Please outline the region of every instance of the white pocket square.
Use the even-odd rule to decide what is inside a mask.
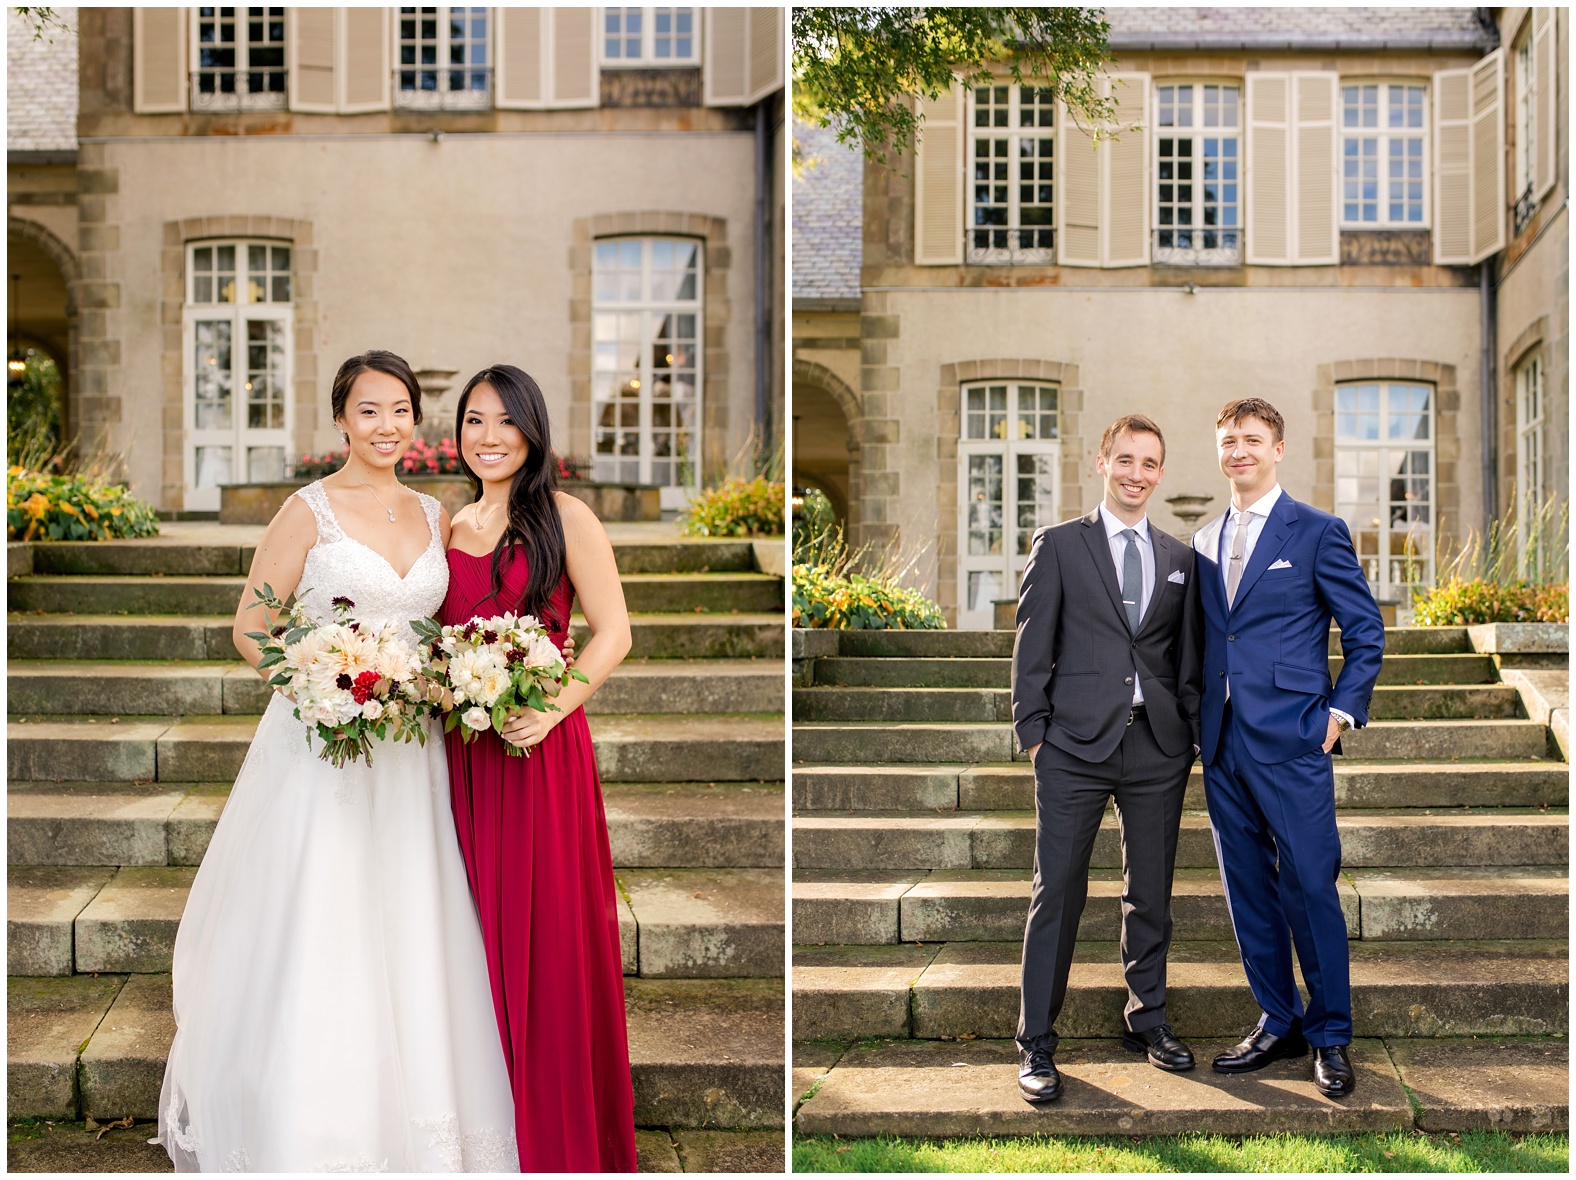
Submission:
[[[1292,563],[1285,559],[1281,559],[1271,564],[1267,570],[1288,569],[1292,568]]]
[[[1185,580],[1184,572],[1180,570],[1176,570],[1169,574],[1167,580],[1170,583],[1183,584]]]

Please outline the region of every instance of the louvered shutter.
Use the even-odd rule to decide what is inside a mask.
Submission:
[[[1504,129],[1502,115],[1505,53],[1501,48],[1486,56],[1471,68],[1471,124],[1472,262],[1476,264],[1504,247],[1506,239],[1507,208],[1505,174]]]
[[[915,151],[915,265],[957,265],[963,261],[963,88],[956,84],[935,102],[920,98],[917,112],[922,116]]]
[[[133,102],[136,113],[174,113],[186,111],[187,103],[187,67],[186,36],[190,10],[182,8],[138,8],[133,9]]]
[[[342,88],[339,105],[340,113],[351,114],[389,110],[391,105],[392,57],[390,46],[390,10],[378,7],[351,7],[341,9],[339,71]]]
[[[1101,155],[1109,145],[1096,147],[1091,130],[1077,126],[1066,106],[1061,105],[1056,152],[1059,158],[1056,196],[1058,223],[1056,259],[1060,265],[1098,267],[1101,261]]]
[[[748,51],[746,88],[748,103],[754,104],[784,86],[784,35],[785,8],[754,7],[746,10]]]
[[[290,19],[287,40],[288,86],[290,108],[296,111],[333,114],[337,109],[336,63],[336,11],[331,8],[292,7],[286,10]]]
[[[1289,256],[1296,265],[1333,265],[1339,262],[1339,227],[1337,196],[1337,145],[1338,75],[1333,72],[1296,72],[1291,78],[1294,115],[1293,169],[1295,201],[1293,217],[1289,220],[1293,230]]]
[[[735,106],[748,104],[748,82],[749,10],[744,8],[704,8],[703,65],[703,102],[709,106]]]
[[[1246,199],[1246,250],[1248,264],[1285,265],[1292,263],[1290,218],[1291,166],[1290,74],[1275,72],[1254,72],[1246,74],[1247,141],[1245,151]]]
[[[1433,241],[1435,263],[1441,265],[1468,265],[1472,260],[1472,211],[1470,117],[1470,69],[1453,69],[1436,72],[1433,77],[1435,123]]]
[[[587,108],[599,106],[600,76],[597,58],[596,21],[599,10],[595,8],[554,7],[550,11],[550,28],[551,64],[549,93],[551,106],[555,108]]]
[[[1102,202],[1100,218],[1105,230],[1101,262],[1108,267],[1143,266],[1149,263],[1150,227],[1149,222],[1148,73],[1123,73],[1109,76],[1105,90],[1115,101],[1118,139],[1104,143],[1097,152],[1103,173],[1100,183]]]
[[[1556,32],[1557,10],[1549,7],[1534,8],[1533,23],[1533,58],[1535,75],[1534,118],[1536,139],[1535,150],[1535,196],[1540,200],[1555,186],[1557,166],[1557,119]]]
[[[495,105],[501,109],[540,109],[546,105],[546,79],[548,70],[545,29],[547,9],[539,8],[494,8],[495,28]]]

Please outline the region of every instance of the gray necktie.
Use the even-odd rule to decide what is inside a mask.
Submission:
[[[1226,575],[1226,594],[1229,606],[1234,605],[1234,600],[1241,578],[1245,562],[1245,548],[1250,522],[1254,514],[1246,511],[1239,513],[1234,533],[1233,542]]]
[[[1136,530],[1129,528],[1121,531],[1127,540],[1123,563],[1123,573],[1122,584],[1123,600],[1131,630],[1136,634],[1140,625],[1143,581],[1141,557],[1138,547]]]

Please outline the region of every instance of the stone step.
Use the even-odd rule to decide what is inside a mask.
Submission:
[[[1035,776],[1027,763],[872,766],[799,764],[793,769],[794,806],[799,810],[865,811],[1033,810]],[[1564,807],[1568,800],[1570,771],[1567,763],[1552,761],[1516,761],[1364,762],[1344,757],[1334,760],[1335,805],[1339,808]],[[1202,766],[1194,763],[1183,806],[1197,810],[1205,807]]]
[[[1017,1052],[1010,1039],[952,1044],[924,1042],[795,1048],[795,1094],[815,1091],[798,1109],[794,1129],[801,1135],[949,1137],[1047,1134],[1137,1136],[1201,1133],[1228,1136],[1451,1130],[1563,1131],[1568,1125],[1568,1050],[1561,1041],[1354,1041],[1349,1052],[1358,1079],[1354,1096],[1342,1101],[1325,1098],[1312,1084],[1310,1057],[1286,1060],[1249,1075],[1217,1075],[1204,1063],[1234,1042],[1236,1035],[1191,1044],[1201,1067],[1179,1075],[1154,1069],[1115,1040],[1064,1042],[1056,1057],[1066,1087],[1061,1098],[1043,1108],[1033,1108],[1017,1095]]]
[[[8,793],[7,852],[12,863],[37,865],[120,866],[198,865],[230,791],[228,783],[168,784],[11,782]],[[783,792],[781,783],[604,783],[603,795],[615,868],[672,868],[781,867],[784,847]]]
[[[841,657],[818,658],[814,664],[814,685],[851,687],[1004,688],[1010,687],[1011,658],[951,658]],[[1491,683],[1497,679],[1492,656],[1476,654],[1397,654],[1387,651],[1377,683],[1382,686],[1451,684],[1459,685]],[[1338,675],[1344,660],[1332,655],[1329,665],[1332,678]]]
[[[175,936],[196,869],[180,867],[129,867],[116,870],[95,889],[99,870],[12,865],[8,870],[9,974],[24,975],[121,972],[148,973],[169,971]],[[784,875],[781,869],[630,869],[617,872],[625,973],[650,978],[728,978],[780,976],[783,972]]]
[[[795,870],[792,887],[794,936],[797,942],[854,945],[1015,940],[1022,937],[1030,890],[1030,874],[1022,870],[984,869],[887,870]],[[1568,885],[1565,868],[1521,867],[1361,870],[1344,873],[1338,887],[1349,938],[1388,941],[1493,938],[1554,938],[1566,935],[1568,924]],[[1233,937],[1227,904],[1216,869],[1178,869],[1175,874],[1171,908],[1177,940],[1227,940]],[[1087,940],[1110,941],[1119,937],[1122,876],[1118,869],[1091,869],[1080,933]]]
[[[960,763],[1005,762],[1015,759],[1013,732],[1009,723],[795,722],[793,736],[794,758],[807,763]],[[1380,721],[1342,736],[1343,756],[1368,760],[1467,758],[1506,760],[1543,758],[1548,752],[1548,726],[1527,720],[1455,720],[1451,721]]]
[[[245,576],[89,576],[35,575],[8,581],[8,609],[15,612],[150,615],[212,615],[232,618],[242,597]],[[627,608],[633,612],[771,612],[782,610],[783,579],[751,571],[694,573],[650,572],[621,575]]]
[[[860,687],[813,687],[796,689],[793,696],[793,717],[796,722],[1011,722],[1012,699],[1007,688]],[[1517,690],[1506,684],[1380,686],[1373,691],[1369,715],[1373,721],[1411,719],[1510,719],[1522,715]]]
[[[928,1038],[1013,1037],[1019,1013],[1021,939],[1013,941],[889,946],[797,946],[793,953],[793,1017],[795,1038],[904,1037]],[[1563,1035],[1568,1021],[1569,961],[1564,937],[1549,940],[1350,942],[1353,1027],[1358,1036]],[[1167,969],[1167,1017],[1183,1038],[1240,1037],[1260,1016],[1233,941],[1180,941],[1171,943]],[[1120,1037],[1126,994],[1118,942],[1088,940],[1077,944],[1058,1030],[1063,1037]]]
[[[696,980],[625,980],[626,1005],[637,1124],[644,1126],[769,1128],[782,1126],[784,1105],[783,986],[780,979]],[[174,1034],[169,975],[115,975],[50,978],[11,977],[8,981],[8,1112],[10,1118],[155,1118],[168,1046]]]
[[[855,864],[867,870],[976,869],[1032,869],[1034,860],[1035,818],[1033,812],[956,812],[918,817],[910,813],[863,813],[853,816],[815,813],[798,815],[793,822],[793,852],[795,869],[832,869]],[[1486,808],[1472,811],[1337,811],[1343,868],[1396,867],[1566,865],[1569,859],[1568,812]],[[1176,865],[1180,868],[1211,868],[1217,865],[1212,827],[1204,811],[1184,812],[1179,830]],[[1095,842],[1090,864],[1098,868],[1122,868],[1122,852],[1115,808],[1108,808]]]
[[[192,542],[169,536],[156,538],[94,542],[56,542],[31,546],[32,574],[39,575],[114,576],[246,576],[255,550],[255,541],[236,543]],[[747,572],[756,569],[752,543],[747,540],[715,539],[659,540],[647,541],[616,537],[611,541],[620,574],[722,572]]]
[[[261,714],[273,692],[251,667],[237,662],[172,663],[168,662],[91,663],[57,660],[11,661],[7,666],[7,707],[12,714],[189,715],[228,713]],[[589,714],[697,714],[727,712],[782,712],[785,695],[781,658],[775,659],[723,660],[630,660],[621,665],[585,706]]]
[[[199,783],[232,780],[242,764],[259,718],[227,715],[172,718],[127,717],[119,719],[45,716],[13,718],[8,725],[8,779],[16,781],[38,781]],[[782,718],[773,714],[715,715],[704,716],[597,716],[589,719],[600,775],[608,781],[681,782],[782,781],[784,747]]]

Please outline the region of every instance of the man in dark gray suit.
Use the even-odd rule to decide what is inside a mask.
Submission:
[[[1114,422],[1103,434],[1097,466],[1103,481],[1103,501],[1093,513],[1037,532],[1021,584],[1013,661],[1013,711],[1016,736],[1035,768],[1037,819],[1035,869],[1024,941],[1018,1042],[1022,1055],[1019,1090],[1033,1104],[1061,1096],[1054,1025],[1063,1004],[1080,917],[1085,903],[1090,853],[1109,798],[1115,798],[1123,851],[1121,955],[1128,991],[1123,1044],[1163,1070],[1193,1069],[1193,1056],[1166,1023],[1165,962],[1171,936],[1170,899],[1183,794],[1198,744],[1201,685],[1202,622],[1192,549],[1149,524],[1144,507],[1161,479],[1166,448],[1158,426],[1143,416],[1129,415]]]

